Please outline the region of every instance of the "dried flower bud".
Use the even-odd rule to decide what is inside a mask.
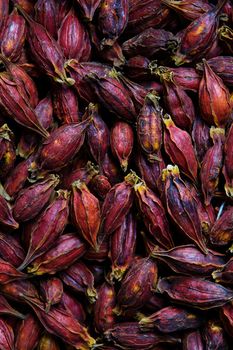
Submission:
[[[116,302],[116,297],[114,288],[115,287],[106,282],[99,287],[97,291],[98,293],[98,298],[95,304],[94,305],[94,322],[95,328],[98,333],[102,333],[106,331],[108,329],[113,327],[115,322],[115,316],[113,310],[115,306]]]
[[[55,0],[37,0],[36,4],[35,5],[35,20],[43,26],[48,31],[50,35],[56,39],[57,35],[56,11],[56,4]]]
[[[192,21],[193,20],[198,19],[199,17],[212,9],[212,6],[208,3],[202,0],[196,0],[195,3],[191,0],[179,1],[181,0],[162,0],[161,2],[170,8],[175,11],[180,15],[185,18]]]
[[[213,226],[209,234],[210,240],[212,244],[219,246],[224,246],[228,244],[232,241],[233,237],[233,207],[231,206],[230,205],[216,221]]]
[[[7,284],[15,280],[25,279],[28,276],[22,272],[18,271],[15,267],[8,262],[0,258],[0,265],[1,269],[0,276],[0,283],[3,284]]]
[[[217,270],[212,273],[212,277],[214,278],[217,283],[229,284],[233,284],[233,259],[231,258],[223,267]]]
[[[2,179],[6,178],[8,174],[12,169],[14,166],[16,156],[14,144],[14,135],[10,129],[9,128],[7,124],[4,124],[0,129],[0,163],[1,161],[0,178]]]
[[[204,350],[204,346],[202,340],[200,332],[198,331],[199,330],[188,333],[184,338],[183,343],[183,350]]]
[[[202,331],[204,341],[205,343],[206,349],[216,349],[223,350],[228,348],[228,346],[225,333],[222,327],[220,322],[211,320],[209,320],[204,328],[203,333]]]
[[[0,315],[8,315],[22,319],[26,318],[25,317],[24,315],[12,307],[5,298],[4,296],[0,295]]]
[[[39,342],[37,350],[60,350],[60,346],[56,338],[49,334],[49,333],[45,333],[41,338]]]
[[[59,86],[55,88],[53,95],[53,103],[54,111],[59,120],[61,120],[62,123],[67,124],[80,121],[79,116],[78,96],[77,95],[75,91],[70,87],[59,85]]]
[[[200,165],[206,153],[210,147],[211,146],[210,129],[207,124],[203,121],[203,119],[198,116],[197,116],[194,121],[192,131],[192,139],[196,153],[197,158],[199,162]]]
[[[83,306],[83,304],[77,300],[77,296],[73,296],[73,295],[64,291],[62,295],[61,301],[59,305],[60,308],[60,306],[69,313],[82,324],[86,323],[85,322],[86,316]]]
[[[49,312],[51,306],[59,303],[61,300],[63,293],[63,286],[62,281],[58,278],[54,277],[45,280],[41,280],[40,283],[40,289],[43,300],[45,301],[46,311]]]
[[[14,333],[12,328],[4,319],[0,318],[0,347],[5,350],[10,350],[14,349]]]
[[[104,199],[111,188],[112,187],[107,177],[103,175],[97,175],[93,177],[89,184],[89,187],[94,194],[101,200],[105,200]]]
[[[40,339],[41,334],[42,332],[42,328],[36,317],[32,314],[28,314],[26,319],[22,321],[20,325],[16,334],[15,350],[26,350],[35,349]]]
[[[76,0],[81,8],[85,17],[87,20],[92,21],[94,15],[96,10],[98,7],[101,1],[102,0]]]
[[[3,233],[0,233],[0,254],[1,258],[6,259],[9,263],[15,267],[18,267],[23,261],[25,257],[25,253],[18,239],[12,235]]]
[[[14,229],[18,229],[19,225],[15,220],[13,217],[11,208],[7,201],[4,197],[0,195],[0,226],[4,228],[5,229],[11,230]]]

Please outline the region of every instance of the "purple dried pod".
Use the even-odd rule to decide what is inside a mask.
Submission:
[[[28,273],[33,273],[34,275],[53,274],[70,266],[86,252],[86,247],[84,243],[78,238],[76,234],[64,234],[60,236],[49,250],[33,261],[32,266],[27,269]]]
[[[38,350],[60,350],[60,346],[58,341],[57,338],[56,338],[48,333],[45,333],[40,339],[37,349]],[[72,348],[74,349],[73,346]]]
[[[232,285],[233,283],[233,258],[231,258],[223,267],[217,270],[212,273],[212,276],[217,283],[229,284]]]
[[[68,0],[59,0],[59,2],[56,1],[56,21],[59,25],[60,24],[69,11],[72,5],[70,1]]]
[[[202,332],[202,336],[205,344],[205,349],[208,350],[227,350],[228,348],[228,344],[224,330],[222,327],[221,323],[218,321],[209,320],[205,326]]]
[[[121,285],[119,291],[117,295],[117,303],[119,308],[123,311],[128,309],[131,310],[137,310],[144,306],[144,304],[148,301],[148,297],[153,289],[155,289],[157,282],[158,274],[157,267],[156,263],[152,260],[148,258],[142,258],[133,260],[130,268],[122,280]]]
[[[38,143],[38,136],[34,133],[27,131],[25,133],[21,134],[19,141],[17,145],[17,150],[16,148],[17,155],[18,155],[22,158],[27,159],[30,155],[34,153],[37,147]]]
[[[17,331],[16,336],[15,346],[15,350],[34,350],[37,346],[39,342],[42,331],[42,328],[39,322],[36,317],[32,314],[28,314],[25,320],[22,321]]]
[[[94,164],[89,161],[84,165],[85,166],[78,164],[73,164],[71,168],[66,168],[62,179],[62,187],[67,189],[70,190],[72,189],[72,183],[79,180],[86,183],[87,186],[92,179],[94,177],[99,173],[98,169]]]
[[[211,68],[223,81],[226,85],[228,85],[232,86],[233,84],[233,57],[231,56],[218,56],[212,58],[206,61]],[[196,67],[197,70],[203,71],[203,64],[199,63]]]
[[[13,215],[15,219],[19,222],[23,222],[28,221],[36,217],[41,211],[48,203],[50,198],[59,182],[58,176],[52,174],[43,180],[32,185],[20,191],[17,197],[16,197],[13,209]]]
[[[6,199],[2,196],[0,194],[0,226],[4,229],[12,230],[17,229],[18,229],[19,225],[15,220],[13,217],[12,212],[12,210]]]
[[[119,43],[117,41],[112,45],[114,46],[105,46],[104,49],[100,50],[100,46],[98,46],[99,50],[98,54],[102,61],[107,62],[107,63],[112,65],[115,67],[120,67],[124,65],[125,63],[125,58],[123,54],[122,49]]]
[[[56,196],[49,206],[41,213],[33,223],[30,228],[30,241],[26,257],[22,264],[20,265],[19,269],[23,269],[38,257],[45,253],[56,241],[63,231],[66,226],[68,221],[69,209],[68,205],[69,199],[69,192],[64,190],[60,190],[56,192]]]
[[[0,295],[0,315],[7,315],[22,319],[26,318],[25,317],[24,315],[12,307],[8,302],[4,296]]]
[[[126,72],[127,77],[128,77],[133,80],[135,80],[141,82],[141,80],[146,80],[150,78],[151,78],[151,71],[149,68],[150,60],[147,58],[143,56],[138,55],[130,58],[128,59],[124,67],[124,71]]]
[[[200,332],[198,330],[190,332],[186,335],[185,336],[183,340],[183,350],[203,350],[205,349],[204,346],[201,336]]]
[[[59,29],[58,34],[58,42],[63,52],[66,59],[76,59],[81,62],[85,61],[89,61],[91,52],[91,46],[89,36],[84,27],[82,23],[76,15],[74,9],[72,8],[65,17],[62,22]]]
[[[195,117],[192,130],[192,138],[194,146],[199,163],[200,165],[206,153],[210,147],[211,146],[210,129],[207,124],[203,121],[203,119],[198,116]]]
[[[191,191],[184,181],[180,178],[180,174],[179,169],[177,166],[168,165],[164,170],[162,174],[162,178],[165,187],[164,192],[164,199],[166,203],[167,210],[171,218],[176,224],[179,229],[185,236],[191,240],[206,254],[207,250],[203,235],[202,234],[201,224],[197,209],[196,202],[193,196]]]
[[[40,153],[40,166],[45,170],[56,170],[60,169],[69,163],[76,155],[79,151],[84,142],[85,134],[87,128],[90,124],[91,121],[90,118],[82,122],[78,123],[65,124],[61,126],[53,131],[48,138],[43,144]]]
[[[214,245],[219,246],[225,246],[232,242],[233,236],[233,207],[231,206],[230,205],[216,221],[212,227],[210,232],[209,233],[210,242]]]
[[[25,253],[18,239],[8,233],[7,234],[3,233],[0,233],[0,257],[6,260],[12,265],[17,268],[23,261],[25,257]]]
[[[109,241],[105,239],[100,245],[97,250],[91,247],[88,249],[84,256],[84,259],[92,262],[93,263],[100,262],[100,263],[105,261],[108,259],[109,251]]]
[[[97,175],[92,178],[89,184],[89,187],[92,193],[93,192],[100,200],[104,200],[104,199],[111,188],[112,187],[107,177],[106,176],[97,174]]]
[[[0,318],[0,348],[6,350],[14,350],[14,333],[12,327],[2,318]]]
[[[159,292],[164,293],[174,302],[184,304],[188,307],[193,307],[204,310],[219,307],[225,304],[233,299],[233,291],[222,286],[216,283],[205,280],[201,278],[180,276],[170,276],[172,277],[163,278],[158,281],[157,288]]]
[[[154,292],[151,292],[149,297],[148,298],[148,299],[144,305],[144,308],[151,313],[161,309],[166,306],[166,302],[164,298],[159,294],[157,294],[153,291]]]
[[[154,329],[163,333],[170,333],[179,331],[183,331],[189,329],[194,329],[198,328],[202,325],[203,321],[201,317],[196,314],[190,312],[180,307],[168,306],[148,316],[141,318],[139,324],[142,329]]]
[[[9,0],[1,0],[0,3],[0,14],[1,12],[0,21],[0,41],[1,41],[4,34],[6,20],[7,20],[9,13]]]
[[[211,10],[213,7],[208,3],[204,0],[197,0],[194,2],[191,0],[179,1],[181,0],[162,0],[161,3],[167,6],[183,17],[191,21],[197,19],[202,15]]]
[[[27,278],[27,275],[24,273],[19,271],[12,265],[8,262],[0,258],[0,268],[1,266],[0,275],[0,284],[7,284],[13,281]]]
[[[225,130],[220,128],[211,127],[210,131],[210,135],[213,141],[213,145],[206,153],[203,159],[200,172],[201,185],[203,196],[204,194],[205,205],[209,205],[218,185],[220,172],[222,167],[223,161],[223,147],[225,140]]]
[[[225,179],[225,187],[224,185],[225,191],[227,196],[232,197],[233,197],[233,123],[229,128],[226,140],[224,146],[224,161],[223,172]]]
[[[61,279],[66,285],[70,287],[75,291],[79,293],[82,293],[86,295],[91,303],[93,303],[96,301],[97,297],[96,289],[94,287],[94,277],[92,273],[84,263],[80,261],[75,263],[67,269],[59,274]]]
[[[233,306],[232,302],[225,305],[221,308],[220,314],[220,318],[223,324],[224,328],[228,334],[232,337],[233,333]]]
[[[94,323],[95,329],[98,333],[102,334],[103,333],[108,329],[113,327],[115,322],[116,315],[114,313],[114,309],[116,302],[116,296],[114,286],[106,282],[104,282],[97,290],[98,295],[98,299],[94,305]]]
[[[21,302],[25,303],[25,300],[35,300],[35,302],[39,301],[39,295],[37,290],[34,285],[30,281],[26,280],[16,280],[18,281],[11,282],[6,284],[0,285],[0,289],[2,294],[11,299],[17,302]]]
[[[56,13],[56,4],[55,0],[37,0],[37,1],[34,7],[35,9],[35,20],[39,23],[48,31],[50,35],[56,39],[57,35],[57,30]]]
[[[78,301],[76,296],[74,296],[71,294],[64,291],[62,295],[61,300],[59,306],[60,307],[62,308],[72,315],[76,319],[81,323],[84,324],[86,319],[86,314],[82,303]]]
[[[63,293],[63,284],[61,280],[59,278],[55,277],[50,277],[50,278],[43,280],[40,281],[40,290],[42,297],[42,299],[45,303],[47,313],[48,312],[49,312],[51,306],[60,303]]]
[[[46,97],[39,101],[39,102],[36,106],[35,111],[38,117],[38,119],[40,123],[46,130],[50,128],[51,128],[53,121],[53,108],[52,99],[49,93],[48,93]]]
[[[0,163],[1,161],[0,177],[1,179],[5,179],[14,166],[16,155],[14,144],[14,135],[12,131],[9,128],[7,124],[4,124],[4,125],[0,127]]]
[[[110,184],[114,185],[120,182],[121,180],[121,175],[119,169],[119,168],[116,163],[115,160],[110,152],[107,152],[101,165],[102,167],[103,174],[107,177],[110,183]]]
[[[28,14],[33,16],[34,14],[34,7],[36,0],[12,0],[12,1],[16,7],[18,5],[22,7],[22,9],[28,13]]]
[[[174,272],[184,274],[191,275],[210,276],[212,272],[216,269],[222,268],[224,266],[225,262],[223,258],[220,254],[216,252],[208,251],[208,254],[205,254],[193,245],[181,245],[183,246],[178,246],[167,251],[158,250],[154,250],[151,255],[151,256],[157,260],[161,261],[170,267]]]
[[[79,115],[79,111],[78,98],[76,92],[70,87],[68,87],[64,85],[59,85],[54,89],[53,94],[53,102],[54,112],[57,117],[62,123],[67,124],[80,121]]]
[[[85,18],[90,21],[92,21],[94,15],[96,10],[100,4],[101,0],[76,0],[80,7],[83,13]]]
[[[99,264],[97,265],[95,260],[95,265],[90,264],[89,266],[88,264],[89,269],[90,269],[94,276],[94,281],[95,285],[99,285],[105,282],[106,278],[106,270],[104,265]]]

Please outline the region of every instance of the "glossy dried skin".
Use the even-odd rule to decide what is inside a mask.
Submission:
[[[201,185],[203,196],[204,194],[205,205],[209,205],[213,197],[219,182],[219,177],[223,162],[223,146],[225,139],[225,130],[223,129],[211,127],[210,134],[213,141],[213,146],[209,149],[204,157],[202,162],[200,174],[201,181]]]
[[[181,180],[178,167],[169,165],[166,170],[164,170],[162,175],[165,186],[164,193],[164,197],[166,204],[167,210],[171,218],[176,224],[183,234],[191,240],[206,254],[207,250],[202,233],[201,229],[201,225],[195,200],[192,195],[190,190],[183,180]]]
[[[23,261],[25,257],[25,253],[18,239],[12,235],[3,233],[0,233],[0,254],[1,258],[6,259],[9,263],[15,267],[18,267]]]
[[[184,274],[191,275],[210,276],[213,271],[220,268],[224,266],[225,262],[223,257],[218,253],[213,252],[209,251],[206,255],[193,245],[185,245],[183,246],[178,246],[167,251],[157,250],[159,251],[154,250],[151,256],[163,262],[169,266],[174,272]]]
[[[190,178],[193,182],[197,183],[197,175],[198,165],[196,157],[195,152],[190,135],[186,131],[181,129],[177,127],[169,115],[166,114],[163,118],[164,126],[165,124],[164,137],[164,147],[166,152],[169,156],[171,160],[174,164],[177,164],[183,173]]]
[[[101,2],[101,0],[76,0],[77,4],[78,3],[82,10],[84,15],[87,20],[92,21],[94,14]]]
[[[63,284],[61,280],[58,278],[55,277],[44,280],[40,280],[40,288],[41,294],[45,303],[46,310],[48,313],[52,305],[58,304],[61,300],[63,293]]]
[[[28,314],[26,318],[22,321],[16,334],[15,350],[31,350],[35,349],[39,342],[42,331],[42,328],[39,322],[36,317],[32,314]]]
[[[96,250],[91,247],[88,249],[84,256],[85,260],[92,262],[94,261],[96,264],[96,262],[100,263],[105,261],[108,257],[109,251],[109,243],[108,239],[105,239],[100,245],[98,248],[98,250]]]
[[[70,266],[86,252],[86,246],[79,238],[76,234],[62,234],[56,241],[53,245],[52,248],[33,261],[32,266],[27,269],[28,273],[33,273],[34,275],[53,274]]]
[[[113,327],[115,322],[116,315],[115,315],[113,310],[115,306],[116,302],[116,297],[115,293],[114,286],[106,282],[104,282],[100,287],[97,292],[98,292],[98,298],[95,304],[94,305],[94,325],[97,332],[101,334],[105,332],[108,329]]]
[[[51,128],[53,123],[53,109],[52,100],[49,92],[46,97],[39,101],[39,102],[36,106],[35,111],[38,117],[38,119],[42,126],[47,130]]]
[[[225,332],[220,322],[218,321],[209,320],[204,328],[203,333],[203,337],[206,347],[206,349],[217,349],[221,350],[228,349],[228,343],[227,341]]]
[[[48,31],[50,35],[56,39],[57,35],[57,30],[56,13],[56,4],[55,0],[37,0],[37,1],[34,7],[35,9],[35,20],[39,23]]]
[[[60,350],[60,347],[58,342],[57,339],[48,333],[45,333],[40,339],[37,350]]]
[[[157,288],[161,293],[165,293],[173,302],[185,304],[187,306],[189,306],[204,310],[218,307],[223,305],[232,300],[233,296],[232,290],[226,288],[216,283],[206,280],[199,278],[180,276],[173,276],[169,277],[160,279],[158,283]]]
[[[26,303],[24,302],[28,299],[29,299],[36,302],[40,299],[39,298],[38,292],[34,285],[30,281],[26,280],[16,280],[18,281],[11,282],[0,286],[1,293],[13,300],[18,302],[18,301]]]
[[[15,220],[12,214],[12,210],[10,206],[4,197],[0,195],[0,225],[5,229],[11,230],[18,229],[19,225]]]
[[[107,177],[103,175],[98,175],[97,173],[97,175],[93,177],[93,178],[90,182],[89,186],[92,193],[96,195],[100,200],[104,200],[104,199],[111,188],[112,187]]]
[[[59,305],[60,306],[69,313],[82,324],[85,324],[86,314],[82,303],[77,300],[77,296],[72,296],[74,295],[67,293],[65,290],[62,295],[61,301]]]
[[[218,269],[212,273],[212,277],[214,278],[217,283],[230,284],[230,285],[233,284],[233,259],[231,258],[222,268]]]
[[[89,161],[83,166],[78,164],[72,164],[74,165],[70,168],[66,168],[62,180],[62,186],[68,190],[72,190],[72,183],[79,180],[86,183],[87,186],[93,178],[99,173],[98,169],[94,164]]]
[[[7,18],[9,14],[9,0],[2,0],[0,3],[0,11],[1,15],[0,22],[0,39],[1,41],[4,33],[5,25]]]
[[[127,76],[134,81],[138,81],[145,80],[149,79],[151,76],[151,72],[149,68],[150,60],[144,56],[138,55],[128,59],[125,65],[124,69],[126,73]]]
[[[15,161],[16,159],[16,155],[14,143],[14,135],[12,132],[9,128],[7,124],[4,124],[0,129],[0,163],[1,161],[0,177],[1,179],[5,179],[14,166]]]
[[[120,182],[121,180],[121,175],[119,169],[119,168],[116,163],[114,158],[110,152],[107,152],[105,155],[102,165],[102,169],[103,173],[108,179],[110,183],[110,184],[114,185]]]
[[[201,336],[200,332],[198,331],[199,330],[188,333],[184,338],[183,341],[183,350],[204,350],[204,345]]]
[[[100,51],[99,52],[100,58],[105,62],[109,64],[111,64],[115,67],[120,67],[124,65],[126,61],[122,51],[121,45],[116,41],[113,45],[114,46],[105,46],[103,50],[100,50],[100,46],[97,47],[98,50],[98,47]]]
[[[49,175],[46,179],[40,182],[34,184],[21,191],[16,198],[15,203],[13,209],[13,215],[15,219],[19,222],[24,222],[35,218],[48,203],[51,196],[55,188],[59,184],[59,180],[58,176],[54,175]]]
[[[233,84],[233,57],[229,56],[218,56],[212,58],[208,60],[207,61],[208,64],[215,73],[223,80],[224,84],[232,86]],[[203,64],[197,64],[196,69],[199,70],[203,71]]]
[[[79,116],[79,110],[78,97],[75,91],[70,87],[69,87],[61,85],[56,87],[53,93],[53,104],[54,112],[58,118],[63,124],[67,124],[80,121]]]
[[[179,14],[183,17],[191,21],[192,21],[199,18],[199,17],[212,9],[212,6],[204,1],[200,0],[198,0],[194,2],[191,0],[179,1],[181,0],[162,0],[161,2]]]
[[[233,238],[233,209],[232,207],[228,207],[218,219],[214,224],[210,232],[210,240],[212,244],[219,246],[225,246],[231,242]]]
[[[225,187],[224,185],[225,191],[227,196],[232,197],[233,197],[233,123],[229,128],[226,140],[224,146],[224,161],[223,172],[225,179]]]
[[[93,248],[97,248],[97,236],[99,231],[101,219],[101,213],[99,200],[90,192],[85,183],[78,180],[72,184],[71,209],[71,215],[73,223],[76,228],[81,234],[85,241],[87,241]]]
[[[8,302],[5,297],[1,295],[0,298],[0,315],[7,315],[15,317],[22,319],[26,318],[25,317],[24,315],[12,307]]]
[[[147,89],[137,83],[133,82],[127,78],[122,74],[119,74],[119,78],[129,92],[130,96],[131,97],[133,102],[136,109],[137,114],[138,114],[144,103],[145,98],[148,93]]]
[[[0,348],[4,349],[5,350],[13,350],[14,348],[14,333],[12,328],[4,319],[0,318]]]
[[[69,197],[68,191],[60,190],[56,192],[56,197],[51,203],[37,218],[30,228],[30,240],[28,249],[27,254],[24,261],[19,268],[22,269],[24,268],[36,258],[40,256],[47,251],[58,238],[62,233],[68,222],[69,209],[68,205]]]
[[[27,275],[22,272],[18,271],[15,267],[8,262],[0,258],[0,265],[1,269],[0,276],[0,283],[3,284],[8,284],[8,283],[13,281],[27,278]]]
[[[224,326],[224,328],[229,335],[232,336],[233,332],[233,307],[232,303],[229,303],[225,305],[221,308],[220,314],[220,318]]]
[[[206,153],[211,146],[210,129],[200,116],[197,116],[194,121],[192,130],[192,134],[191,134],[196,154],[199,164],[201,164]]]

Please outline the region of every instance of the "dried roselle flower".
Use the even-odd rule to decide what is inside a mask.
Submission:
[[[25,11],[30,15],[34,15],[34,5],[36,1],[37,0],[12,0],[12,1],[16,6],[18,5]]]
[[[84,16],[87,20],[92,21],[94,15],[96,10],[100,4],[101,0],[76,0],[76,1],[79,5],[82,11]]]
[[[227,88],[223,83],[222,79],[216,75],[209,65],[208,65],[207,61],[203,60],[203,66],[204,70],[203,75],[199,87],[199,103],[201,115],[205,121],[209,124],[214,124],[219,127],[224,126],[227,122],[229,120],[232,109],[230,102],[230,97],[229,92]]]
[[[124,277],[121,284],[120,289],[117,296],[117,302],[120,310],[136,310],[141,308],[146,303],[151,292],[156,286],[158,277],[157,272],[157,266],[155,262],[148,258],[142,258],[133,260],[130,268]]]
[[[138,116],[137,121],[137,133],[138,141],[142,149],[147,155],[148,160],[152,162],[155,160],[160,160],[157,155],[160,150],[162,142],[162,124],[161,120],[162,116],[162,110],[158,102],[158,97],[156,93],[151,92],[146,96],[144,104]]]
[[[0,258],[0,265],[1,269],[0,276],[0,284],[6,284],[13,281],[27,278],[27,275],[22,272],[18,271],[15,267],[8,262]]]
[[[93,248],[97,248],[97,235],[99,231],[101,219],[101,216],[99,200],[90,192],[85,183],[78,180],[72,184],[71,210],[72,221],[74,225],[81,234],[81,235]]]
[[[210,232],[209,233],[210,242],[215,245],[220,246],[224,246],[232,242],[233,236],[233,207],[231,206],[230,205],[216,221],[212,227]]]
[[[217,56],[220,56],[221,55],[223,51],[221,46],[220,45],[219,40],[216,38],[212,44],[207,51],[205,55],[205,59],[208,60]]]
[[[119,43],[117,42],[116,42],[112,45],[114,46],[105,46],[102,51],[101,49],[98,54],[103,61],[112,64],[116,67],[120,67],[124,65],[125,63],[125,58],[123,54],[122,49]]]
[[[92,262],[92,261],[96,263],[97,262],[105,262],[103,261],[107,260],[109,253],[109,244],[108,240],[104,240],[100,245],[97,250],[91,247],[88,249],[84,256],[84,259]]]
[[[16,155],[14,144],[14,135],[12,131],[9,128],[7,124],[4,124],[0,129],[0,163],[1,161],[0,177],[1,179],[5,179],[14,166]]]
[[[40,100],[35,109],[35,111],[38,117],[38,119],[41,124],[46,130],[50,128],[51,128],[53,121],[53,107],[52,100],[50,94],[47,94],[47,96],[41,100]]]
[[[10,15],[8,17],[5,26],[3,37],[1,43],[1,53],[9,59],[14,62],[16,62],[19,58],[22,52],[26,36],[26,26],[24,18],[20,15],[18,13],[17,9],[14,9]]]
[[[225,179],[225,187],[224,185],[225,191],[227,196],[232,197],[233,195],[233,156],[232,158],[233,151],[232,146],[233,148],[233,123],[229,129],[226,140],[224,146],[224,156],[225,154],[224,161],[223,172]]]
[[[68,162],[72,160],[79,151],[84,141],[85,136],[85,132],[90,123],[90,119],[85,120],[85,121],[78,123],[65,124],[56,129],[52,132],[47,140],[43,143],[42,148],[40,154],[40,166],[45,170],[56,170],[61,168],[68,164]]]
[[[59,25],[60,24],[69,11],[72,5],[70,1],[68,0],[59,0],[59,2],[56,1],[56,21]]]
[[[20,319],[24,319],[25,317],[24,315],[12,307],[8,302],[4,296],[0,295],[0,314],[3,315],[7,315],[15,317]]]
[[[16,149],[17,155],[18,155],[22,158],[26,159],[33,153],[34,153],[38,144],[38,138],[36,134],[35,133],[31,133],[26,131],[25,133],[21,135],[19,142],[17,146],[17,151]]]
[[[204,346],[200,332],[197,330],[189,333],[184,337],[183,342],[183,350],[203,350],[205,349]]]
[[[42,331],[42,328],[39,322],[36,317],[32,314],[28,314],[25,320],[21,321],[21,323],[17,331],[16,336],[15,346],[15,350],[26,350],[35,349],[39,342]]]
[[[218,35],[220,40],[223,41],[229,52],[231,55],[233,52],[233,47],[232,49],[233,43],[233,29],[226,25],[223,25],[218,31]]]
[[[221,11],[227,0],[222,0],[215,8],[211,9],[207,12],[200,16],[195,20],[190,23],[184,30],[181,36],[180,42],[178,48],[174,57],[173,57],[176,65],[180,65],[185,63],[189,63],[195,60],[203,57],[217,37],[217,32],[219,21],[219,15]]]
[[[16,280],[18,281],[11,282],[0,286],[1,293],[6,296],[6,297],[18,302],[25,302],[26,299],[30,299],[32,300],[39,301],[39,296],[37,290],[33,284],[27,280]]]
[[[63,286],[62,282],[59,278],[53,277],[45,280],[41,280],[40,283],[40,289],[43,300],[45,301],[46,311],[49,312],[51,306],[59,303],[61,300],[63,293]]]
[[[97,332],[102,334],[104,332],[108,329],[113,327],[115,322],[116,317],[113,310],[115,306],[116,302],[116,296],[114,286],[106,282],[104,282],[97,290],[98,294],[98,298],[95,304],[94,305],[94,323],[95,329]]]
[[[131,212],[124,218],[122,225],[111,235],[110,242],[110,251],[109,253],[112,265],[111,277],[117,280],[121,280],[125,272],[128,268],[133,260],[136,247],[136,239],[137,235],[136,226],[136,222]]]
[[[123,53],[128,57],[133,57],[139,55],[145,56],[149,58],[153,56],[159,52],[166,52],[171,42],[174,41],[173,34],[163,29],[149,28],[132,38],[124,42],[122,46]]]
[[[225,130],[220,128],[211,127],[210,131],[210,135],[213,141],[213,145],[206,153],[204,157],[202,162],[200,174],[202,190],[204,197],[205,205],[209,205],[213,196],[218,185],[219,179],[219,175],[222,167],[223,159],[223,146],[225,139]]]
[[[223,258],[220,254],[210,251],[206,255],[193,245],[184,245],[182,246],[178,246],[167,251],[158,250],[154,250],[151,255],[153,257],[163,262],[171,268],[174,272],[183,274],[192,275],[209,276],[216,269],[223,267],[225,263]]]
[[[97,175],[93,177],[89,184],[89,187],[94,194],[101,200],[105,200],[104,199],[111,188],[112,187],[107,177],[103,175],[98,175],[97,173]]]
[[[27,265],[47,251],[56,241],[63,231],[67,224],[69,212],[68,203],[69,199],[69,195],[68,191],[62,190],[56,191],[56,196],[49,206],[40,214],[30,228],[30,241],[28,249],[27,254],[24,261],[19,268],[22,269],[26,267]]]
[[[148,298],[148,299],[144,305],[144,308],[151,313],[161,309],[166,306],[165,299],[164,300],[160,294],[156,294],[153,290],[153,292],[151,292],[149,297]]]
[[[114,185],[120,182],[121,180],[120,171],[119,173],[119,168],[116,163],[114,158],[113,158],[112,154],[107,152],[101,165],[102,167],[103,174],[107,177],[110,183],[110,184]]]
[[[217,270],[212,273],[212,277],[214,278],[217,283],[230,284],[232,284],[233,282],[233,259],[231,258],[225,265],[225,266]]]
[[[14,348],[14,333],[12,327],[8,324],[6,320],[2,318],[0,318],[0,348],[4,349],[5,350],[13,350]]]
[[[37,349],[38,350],[60,350],[60,346],[56,338],[51,335],[52,334],[46,333],[40,338],[40,340]]]
[[[15,219],[19,222],[24,222],[35,218],[48,203],[51,196],[55,188],[59,184],[59,179],[57,175],[50,175],[42,181],[34,184],[32,186],[28,187],[20,192],[16,198],[13,209],[13,215]]]
[[[173,247],[173,242],[171,234],[169,227],[168,220],[167,221],[165,210],[159,198],[142,182],[135,184],[134,188],[136,195],[140,211],[144,219],[144,222],[148,230],[152,236],[156,241],[160,245],[166,249]]]
[[[205,326],[202,333],[203,338],[205,345],[206,350],[216,349],[220,350],[224,350],[228,349],[228,345],[225,333],[220,323],[220,322],[209,320]]]
[[[232,290],[226,288],[216,283],[206,280],[199,278],[194,277],[176,276],[171,277],[163,278],[159,280],[157,287],[158,291],[167,295],[173,301],[179,303],[185,304],[185,305],[205,310],[221,306],[232,300],[233,296]]]
[[[224,328],[228,334],[232,337],[233,331],[233,307],[232,302],[225,305],[221,308],[220,314],[220,318],[223,324]]]
[[[199,18],[199,17],[212,9],[212,7],[210,4],[203,0],[197,0],[194,2],[191,0],[186,0],[182,1],[178,0],[162,0],[161,2],[176,12],[183,17],[187,19],[192,21]]]
[[[55,114],[62,123],[67,124],[80,121],[79,114],[78,96],[77,95],[75,91],[70,87],[69,87],[61,85],[55,88],[53,95],[53,105]]]
[[[191,192],[191,191],[185,183],[180,177],[179,168],[175,166],[168,165],[166,169],[162,172],[162,179],[165,184],[164,194],[167,210],[170,216],[182,233],[191,240],[206,254],[207,250],[202,233],[200,220],[197,209],[195,200]]]
[[[56,11],[56,5],[55,0],[37,0],[36,4],[35,5],[35,20],[43,26],[49,33],[52,37],[56,38],[57,36],[57,32]]]
[[[169,115],[165,113],[163,120],[165,126],[164,135],[164,147],[166,152],[173,163],[178,165],[184,174],[190,178],[193,182],[197,182],[197,177],[198,165],[194,149],[190,135],[186,131],[179,128],[175,124]]]
[[[91,303],[95,302],[96,298],[97,300],[97,295],[96,291],[94,287],[94,277],[90,270],[87,267],[83,262],[77,262],[64,271],[60,273],[60,277],[63,282],[68,286],[72,288],[73,290],[77,292],[86,294],[86,295]]]
[[[2,0],[0,3],[0,15],[1,13],[0,20],[0,41],[1,41],[4,34],[5,26],[5,24],[7,20],[9,13],[9,0]]]
[[[5,229],[11,230],[18,229],[19,225],[15,220],[12,214],[12,210],[6,199],[2,196],[0,194],[0,226],[4,228]]]
[[[83,304],[77,300],[77,297],[71,294],[64,291],[62,295],[61,301],[59,305],[60,306],[69,313],[82,324],[84,324],[85,323],[86,315],[85,311],[83,307]]]
[[[63,188],[70,189],[72,188],[72,183],[79,180],[83,183],[84,181],[87,186],[91,180],[99,173],[98,169],[94,164],[89,161],[85,164],[85,166],[74,165],[71,169],[67,169],[67,173],[65,168],[65,173],[62,180],[62,184]]]
[[[95,265],[88,265],[89,269],[90,269],[94,276],[94,281],[96,285],[100,285],[100,284],[104,283],[105,279],[105,275],[106,271],[105,266],[100,264],[97,265],[95,260]]]
[[[134,136],[132,127],[128,124],[122,121],[117,121],[114,125],[111,130],[111,135],[110,139],[111,143],[111,149],[113,154],[118,160],[120,164],[123,171],[127,171],[128,165],[128,161],[132,151],[133,147]]]
[[[151,78],[151,72],[149,68],[150,63],[149,59],[143,56],[137,55],[137,56],[129,58],[126,63],[124,67],[124,71],[126,72],[127,77],[128,77],[133,80],[135,80],[141,82],[141,80],[146,80],[150,78]]]
[[[17,268],[23,261],[25,257],[25,253],[19,241],[14,236],[9,234],[10,233],[4,234],[6,233],[0,233],[0,255],[2,259],[6,260],[12,265]]]
[[[200,165],[206,153],[211,146],[210,129],[207,124],[203,121],[203,119],[198,116],[195,117],[192,130],[192,138],[197,158],[199,162]]]

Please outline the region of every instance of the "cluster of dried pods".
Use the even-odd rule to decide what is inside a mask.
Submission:
[[[0,0],[0,231],[0,350],[125,349],[152,350],[230,350],[233,336],[233,206],[233,93],[233,5],[231,0],[209,1],[201,0]]]

